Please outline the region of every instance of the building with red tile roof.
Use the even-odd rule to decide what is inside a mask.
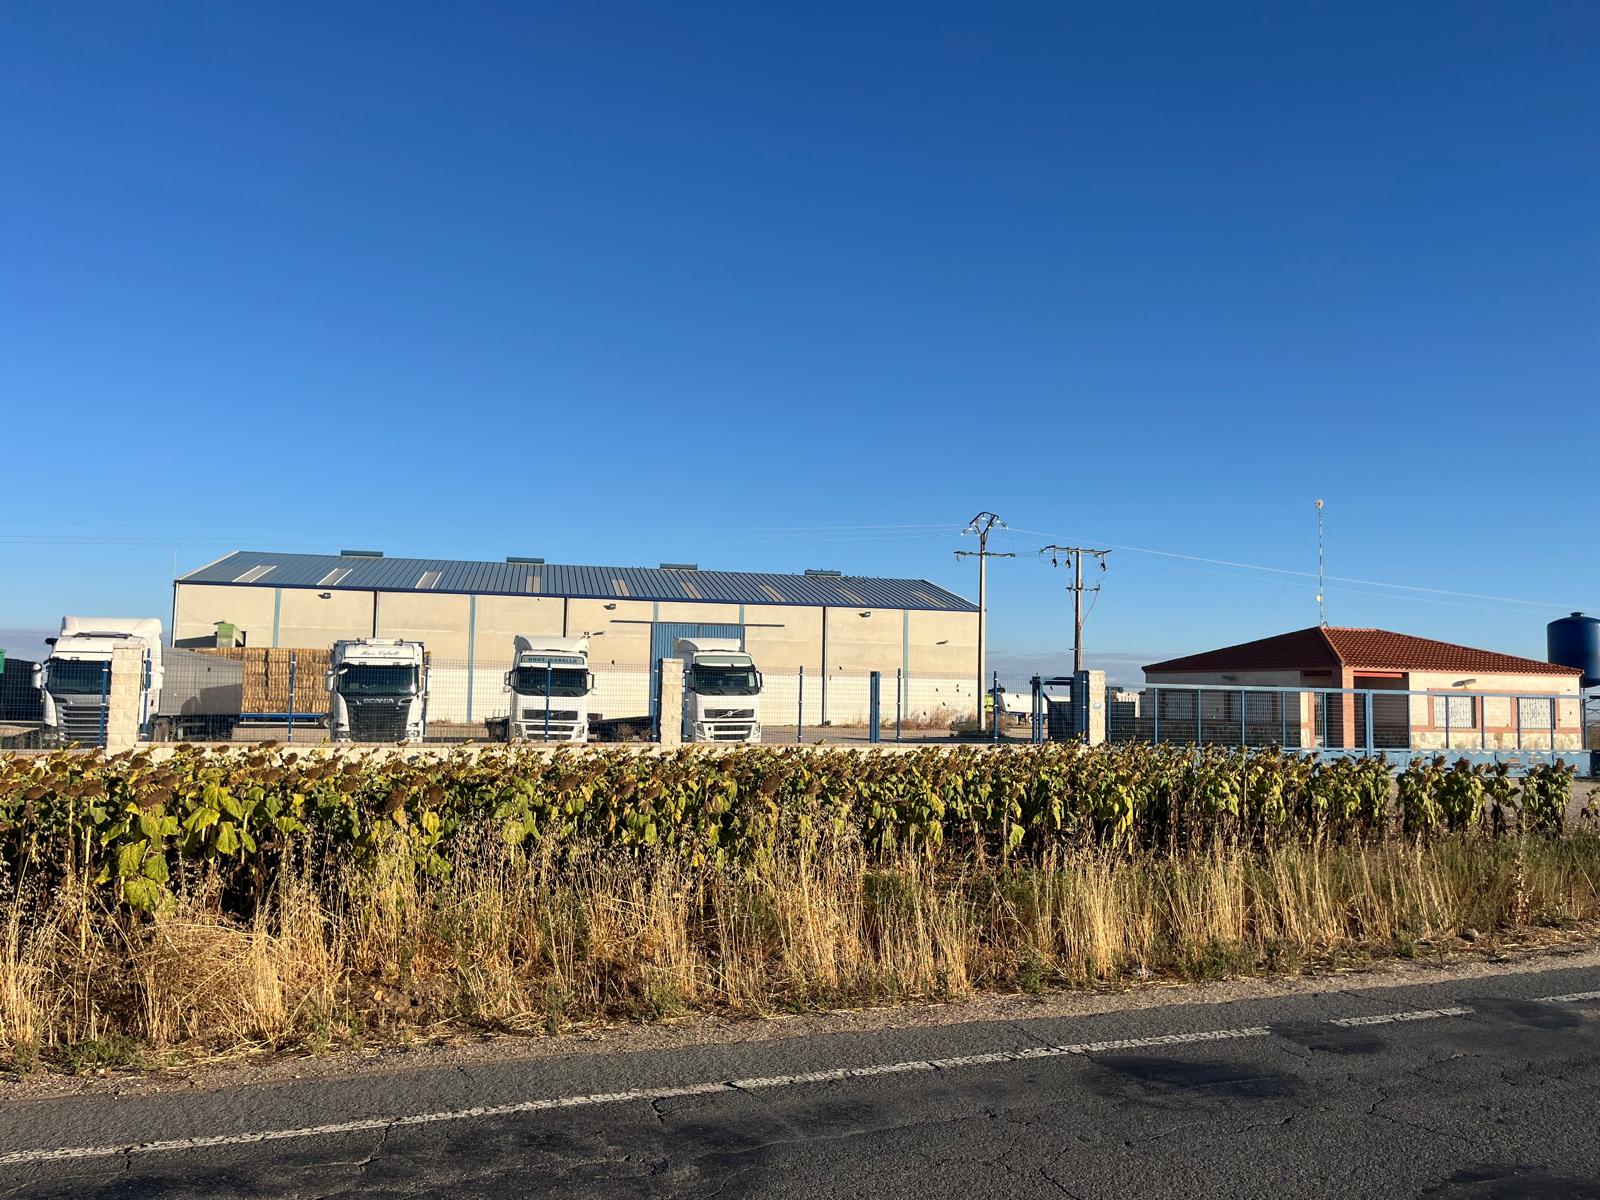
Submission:
[[[1242,697],[1250,688],[1307,689],[1303,703],[1284,693],[1263,693],[1255,703],[1270,705],[1292,734],[1301,730],[1301,745],[1360,746],[1366,725],[1374,725],[1379,743],[1414,748],[1499,749],[1575,749],[1582,745],[1581,670],[1546,662],[1382,629],[1319,626],[1162,661],[1144,667],[1148,684],[1201,685],[1220,689],[1193,704],[1225,709],[1228,691]]]

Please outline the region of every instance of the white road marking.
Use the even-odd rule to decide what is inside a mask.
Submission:
[[[1536,998],[1535,1002],[1544,1003],[1577,1003],[1600,1000],[1600,991],[1588,991],[1548,996]]]
[[[1338,1026],[1349,1027],[1367,1026],[1469,1015],[1472,1010],[1466,1007],[1448,1007],[1334,1019],[1330,1023]]]
[[[16,1151],[0,1155],[0,1167],[249,1145],[548,1111],[742,1091],[773,1089],[916,1072],[940,1072],[987,1065],[1127,1050],[1249,1039],[1270,1035],[1267,1025],[1236,1028],[1057,1045],[1043,1045],[935,1059],[905,1061],[800,1073],[535,1099],[511,1103],[408,1115],[388,1115],[320,1125],[160,1140],[118,1145],[67,1146]],[[1360,1026],[1469,1015],[1471,1010],[1462,1006],[1334,1019],[1331,1025]],[[1552,1001],[1600,998],[1598,992],[1545,998]]]

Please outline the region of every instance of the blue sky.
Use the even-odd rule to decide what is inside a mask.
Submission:
[[[1064,579],[1034,552],[1051,539],[1117,545],[1088,632],[1095,651],[1157,657],[1315,623],[1315,552],[1314,497],[1328,500],[1330,573],[1330,618],[1541,655],[1547,618],[1600,603],[1592,477],[1600,302],[1600,9],[1589,3],[1479,4],[569,4],[13,4],[0,19],[0,381],[8,455],[0,529],[0,628],[38,629],[67,612],[167,613],[170,575],[237,547],[431,554],[905,574],[975,592],[955,529],[985,508],[1021,531],[996,542],[1020,555],[991,568],[992,645],[998,656],[1042,657],[1070,644]]]

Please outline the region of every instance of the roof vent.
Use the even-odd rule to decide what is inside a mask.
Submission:
[[[805,576],[838,578],[842,578],[843,574],[840,570],[807,568],[804,572]]]
[[[687,571],[699,571],[698,564],[688,563],[668,563],[664,562],[660,564],[660,570]]]
[[[509,564],[543,565],[546,560],[542,557],[507,556],[505,562]]]
[[[363,550],[345,549],[340,551],[340,557],[380,558],[384,557],[384,552],[377,550]]]

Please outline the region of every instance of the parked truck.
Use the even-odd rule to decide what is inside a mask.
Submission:
[[[34,669],[33,681],[40,694],[43,726],[50,741],[103,746],[108,723],[112,654],[119,647],[133,647],[143,652],[138,700],[140,737],[165,740],[175,737],[209,740],[230,740],[242,707],[243,669],[240,662],[163,646],[160,619],[65,616],[58,636],[47,641],[52,653]]]
[[[325,681],[329,696],[328,728],[332,742],[419,743],[425,733],[427,676],[424,643],[397,639],[368,638],[336,641],[332,647],[329,669]]]
[[[589,638],[518,634],[514,639],[513,667],[505,675],[505,688],[508,698],[508,715],[503,724],[493,721],[494,735],[506,740],[586,742],[589,736],[589,699],[594,687],[594,677],[589,668]]]
[[[736,742],[757,743],[761,741],[760,704],[762,678],[750,655],[734,639],[678,638],[673,653],[683,663],[683,701],[682,734],[685,742]]]

